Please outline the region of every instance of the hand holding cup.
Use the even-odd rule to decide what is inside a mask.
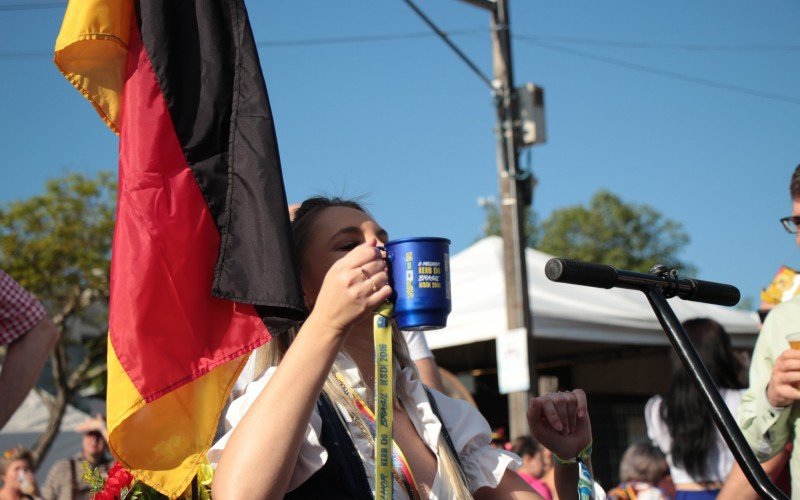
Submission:
[[[769,383],[767,387],[767,397],[770,404],[776,407],[785,407],[790,405],[795,401],[800,400],[800,377],[800,331],[786,336],[791,348],[784,351],[775,361]]]

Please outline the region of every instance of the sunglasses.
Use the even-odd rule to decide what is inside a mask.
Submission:
[[[798,227],[800,227],[800,216],[789,216],[780,219],[780,221],[787,232],[793,234],[798,234]]]

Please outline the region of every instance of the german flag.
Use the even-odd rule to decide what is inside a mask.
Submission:
[[[212,441],[222,407],[248,352],[270,340],[270,330],[282,329],[303,316],[302,297],[292,257],[286,201],[276,139],[266,88],[243,0],[70,0],[56,45],[54,61],[71,83],[92,103],[109,126],[120,136],[119,193],[111,272],[108,366],[108,402],[109,444],[115,456],[140,479],[171,498],[181,494],[189,484]]]

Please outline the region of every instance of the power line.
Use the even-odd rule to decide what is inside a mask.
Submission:
[[[657,42],[599,39],[554,35],[530,34],[515,35],[521,39],[527,39],[533,41],[550,41],[558,43],[562,43],[635,49],[647,49],[689,51],[725,51],[729,52],[752,51],[800,51],[800,44],[762,44],[740,45],[693,43],[694,44],[677,44]],[[40,3],[0,4],[0,12],[8,12],[66,8],[67,2],[38,2]],[[353,42],[337,39],[318,39],[323,43],[333,40],[329,43],[351,43],[359,41],[379,41],[401,39],[390,36],[385,37],[375,36],[373,40],[358,40],[359,37],[353,37]],[[295,43],[291,41],[277,42],[273,45],[268,41],[266,46],[288,46],[317,45],[313,43]]]
[[[24,11],[31,10],[38,10],[60,8],[65,8],[67,4],[64,2],[44,2],[42,3],[9,4],[0,4],[0,12]]]
[[[258,47],[282,47],[303,46],[326,45],[391,41],[411,39],[428,38],[435,36],[435,34],[427,31],[423,32],[418,32],[376,35],[366,35],[343,37],[335,37],[304,39],[282,40],[255,42]],[[471,29],[451,30],[446,33],[452,36],[465,35],[488,32],[487,28],[480,28],[476,29]]]
[[[742,44],[738,45],[720,44],[703,44],[699,43],[681,44],[654,42],[598,39],[553,35],[523,34],[516,34],[515,37],[521,40],[535,41],[549,41],[559,43],[612,47],[619,48],[668,50],[681,51],[713,51],[734,52],[757,51],[800,51],[800,44]]]
[[[693,76],[643,65],[566,47],[533,38],[529,35],[513,35],[515,39],[538,47],[637,71],[648,73],[663,77],[773,100],[795,104],[800,104],[800,99]],[[255,43],[260,47],[291,47],[380,42],[410,39],[429,38],[438,35],[430,32],[415,32],[380,35],[374,35],[305,39],[264,41]],[[49,59],[53,57],[52,51],[0,51],[0,60],[16,60]],[[477,34],[486,32],[485,28],[479,29],[466,29],[447,31],[450,36]]]
[[[0,54],[0,60],[21,60],[30,59],[53,58],[53,51],[2,51]]]
[[[448,35],[437,26],[412,0],[404,0],[407,5],[422,19],[425,24],[429,26],[456,55],[460,59],[490,88],[494,89],[492,81],[489,77],[485,75],[477,65],[456,45],[449,39]]]
[[[699,77],[692,76],[677,72],[661,69],[604,56],[540,41],[535,41],[525,38],[519,38],[520,41],[546,49],[563,53],[612,65],[668,78],[749,95],[792,104],[800,105],[800,99],[794,97],[782,95]]]
[[[437,36],[434,32],[419,32],[402,33],[378,35],[366,35],[342,37],[315,38],[305,39],[271,40],[256,42],[257,47],[291,47],[314,46],[345,44],[382,42],[413,39],[430,38]],[[50,58],[54,55],[52,51],[0,51],[0,60],[16,60]],[[488,28],[475,28],[454,30],[446,32],[450,36],[468,35],[487,32]]]

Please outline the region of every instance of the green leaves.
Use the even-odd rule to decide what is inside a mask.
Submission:
[[[93,493],[100,492],[103,488],[105,479],[98,468],[92,468],[88,461],[83,461],[81,465],[82,477],[83,482],[89,485]]]
[[[116,183],[111,172],[102,172],[92,177],[75,173],[47,181],[43,193],[25,199],[0,205],[0,267],[45,304],[54,322],[62,334],[56,352],[64,361],[53,374],[57,392],[65,392],[70,401],[77,390],[89,395],[105,393],[105,362],[110,259],[116,208]]]
[[[682,275],[694,274],[694,268],[677,258],[690,239],[679,223],[669,220],[650,206],[625,203],[616,195],[608,191],[600,191],[591,198],[588,207],[579,205],[554,211],[542,225],[542,237],[539,249],[550,254],[610,265],[623,269],[647,273],[654,264],[663,264],[679,269]]]
[[[529,211],[526,220],[526,242],[528,247],[534,247],[551,255],[610,265],[623,269],[647,273],[654,264],[664,264],[678,269],[681,276],[691,276],[696,274],[696,268],[678,257],[689,241],[689,237],[680,224],[665,217],[650,206],[625,203],[616,194],[602,190],[594,195],[587,206],[577,205],[555,210],[542,224],[537,224],[535,214]],[[501,235],[501,214],[496,201],[483,199],[481,204],[486,214],[484,236]]]
[[[108,272],[113,231],[116,193],[116,185],[110,173],[104,172],[93,178],[80,174],[71,174],[61,178],[49,180],[46,184],[44,194],[34,196],[26,200],[11,202],[0,207],[0,266],[26,288],[45,302],[51,309],[55,309],[80,290],[93,290],[103,296],[108,296]]]

